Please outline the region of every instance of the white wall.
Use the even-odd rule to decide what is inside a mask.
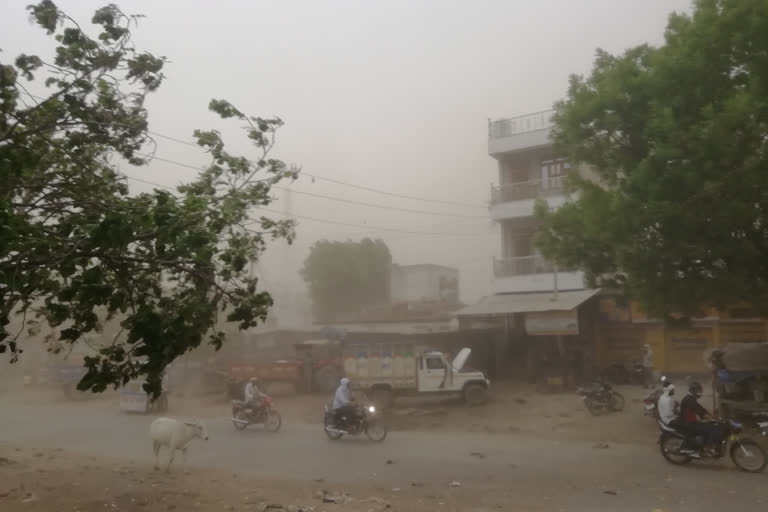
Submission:
[[[395,265],[392,269],[390,285],[391,301],[399,302],[440,301],[440,277],[458,280],[459,276],[458,270],[434,265],[423,265],[403,266]]]
[[[535,274],[504,277],[495,277],[492,284],[493,294],[510,293],[533,292],[540,292],[553,291],[554,287],[554,275],[550,273],[545,274]],[[558,272],[558,290],[578,290],[586,288],[584,280],[584,276],[583,272]]]

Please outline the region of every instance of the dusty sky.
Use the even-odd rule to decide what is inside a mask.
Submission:
[[[387,241],[397,264],[435,263],[459,267],[462,300],[470,303],[489,293],[493,255],[498,255],[499,236],[487,216],[490,183],[497,181],[495,161],[487,155],[487,120],[545,110],[564,94],[569,73],[588,73],[597,47],[616,52],[643,42],[660,43],[669,11],[690,9],[690,0],[387,0],[282,0],[278,1],[114,0],[126,12],[147,15],[133,37],[140,48],[170,58],[165,85],[149,100],[150,130],[189,141],[194,128],[220,128],[233,147],[253,156],[234,122],[223,124],[206,110],[210,98],[226,98],[251,115],[280,116],[284,121],[275,155],[318,177],[314,181],[306,175],[293,183],[290,201],[283,190],[273,208],[299,217],[298,238],[291,248],[279,243],[269,250],[258,267],[265,283],[278,297],[282,317],[292,323],[306,315],[307,307],[297,271],[314,240],[376,236]],[[30,25],[24,7],[33,0],[0,1],[0,47],[5,61],[20,52],[45,54],[50,48],[42,31]],[[157,161],[148,168],[123,167],[125,174],[173,186],[190,178],[195,170]],[[198,149],[158,137],[157,156],[196,166],[207,162]],[[107,0],[57,0],[58,5],[83,23]],[[466,205],[422,201],[380,194],[326,181],[322,177],[392,193]],[[301,194],[306,192],[388,207],[354,205]],[[138,192],[152,187],[133,181],[130,186]],[[401,211],[390,208],[429,211],[440,215]]]

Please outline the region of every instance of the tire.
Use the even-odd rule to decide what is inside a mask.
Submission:
[[[664,433],[660,438],[659,443],[662,456],[669,462],[676,465],[683,465],[688,463],[692,460],[690,456],[686,455],[681,455],[678,453],[684,441],[682,438]]]
[[[477,406],[485,404],[488,398],[488,392],[485,386],[478,384],[468,384],[464,390],[464,399],[467,404],[471,406]]]
[[[603,412],[603,408],[598,404],[595,401],[592,397],[588,396],[584,399],[585,406],[590,413],[594,416],[600,416]]]
[[[625,404],[625,400],[623,396],[619,393],[615,391],[612,391],[609,400],[609,406],[612,411],[618,412],[623,411]]]
[[[753,473],[758,473],[763,471],[768,463],[768,458],[763,448],[757,442],[747,439],[741,439],[732,443],[730,449],[730,457],[736,466],[743,471]],[[744,451],[749,451],[756,459],[754,464],[747,465],[742,458],[745,454]]]
[[[282,420],[280,414],[276,410],[272,410],[267,412],[267,417],[264,426],[265,430],[275,433],[279,431],[282,424]]]
[[[366,425],[365,434],[371,441],[376,442],[382,442],[387,438],[388,431],[384,425],[379,421],[375,421]]]
[[[233,424],[236,430],[244,430],[248,425],[248,423],[243,423],[235,421],[233,421]],[[238,411],[234,416],[235,419],[244,420],[242,421],[247,421],[247,417],[246,416],[242,411]]]
[[[370,399],[379,410],[383,411],[391,409],[394,403],[394,396],[392,390],[388,388],[384,387],[379,387],[373,389],[370,394]]]

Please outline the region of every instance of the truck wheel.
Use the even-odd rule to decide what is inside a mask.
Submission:
[[[378,387],[371,390],[370,394],[370,398],[377,408],[383,411],[388,410],[393,406],[394,402],[394,396],[392,390],[388,388],[384,387]]]
[[[488,394],[487,390],[483,385],[479,384],[470,384],[465,387],[464,392],[464,399],[467,404],[473,406],[481,405],[486,403],[488,398]]]

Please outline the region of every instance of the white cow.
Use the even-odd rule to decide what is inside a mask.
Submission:
[[[155,457],[155,470],[159,469],[159,452],[162,445],[169,449],[169,460],[165,471],[169,473],[171,464],[173,462],[176,450],[181,450],[183,457],[183,464],[186,469],[186,457],[188,444],[195,438],[208,440],[208,433],[206,427],[200,421],[184,422],[170,418],[162,417],[154,420],[150,426],[150,436],[152,440]]]

